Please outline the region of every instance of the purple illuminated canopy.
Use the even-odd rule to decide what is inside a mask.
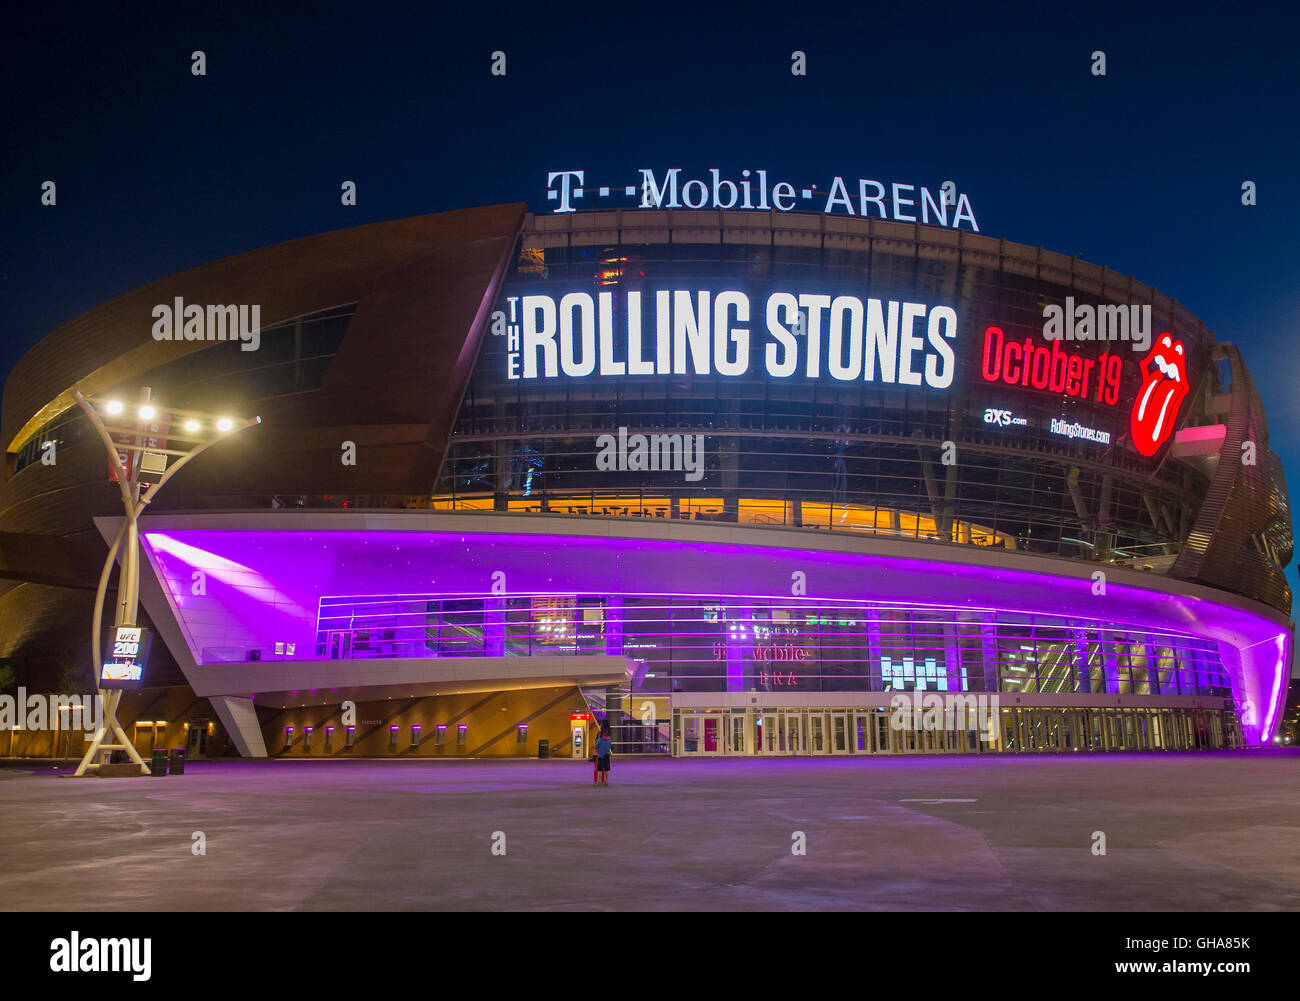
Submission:
[[[237,651],[276,643],[293,644],[303,657],[316,649],[317,607],[322,596],[384,594],[490,595],[503,581],[506,595],[621,594],[661,593],[714,599],[730,596],[790,600],[796,575],[802,575],[808,598],[966,611],[983,610],[1102,619],[1119,627],[1162,629],[1218,641],[1248,744],[1270,739],[1285,695],[1291,628],[1229,596],[1185,586],[1176,594],[1164,578],[1134,581],[1139,575],[1116,572],[1102,597],[1095,594],[1089,566],[1037,559],[1033,569],[981,564],[917,546],[918,556],[706,541],[547,532],[291,530],[186,527],[186,516],[160,517],[143,534],[146,550],[195,663],[202,665],[240,658]]]

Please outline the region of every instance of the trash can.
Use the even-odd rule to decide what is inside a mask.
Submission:
[[[186,748],[182,747],[178,747],[170,749],[170,773],[174,775],[184,774],[185,763]]]
[[[540,739],[538,742],[538,755],[539,759],[549,759],[549,739]]]
[[[153,751],[150,765],[151,775],[158,776],[164,776],[168,774],[168,749],[158,748]]]

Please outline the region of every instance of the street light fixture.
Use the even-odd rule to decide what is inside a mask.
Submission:
[[[168,408],[161,410],[150,402],[150,389],[142,387],[136,421],[123,417],[125,406],[120,400],[88,397],[76,390],[73,394],[107,449],[111,474],[118,483],[126,517],[110,547],[97,587],[92,628],[92,661],[103,709],[99,727],[74,774],[78,777],[99,766],[96,756],[123,749],[146,775],[151,772],[115,718],[122,690],[103,691],[99,670],[102,656],[101,625],[109,578],[120,549],[122,553],[115,626],[136,627],[139,597],[139,551],[138,518],[162,487],[179,469],[213,444],[260,422],[260,417],[213,420],[212,415],[196,411]],[[140,473],[160,476],[141,493]],[[176,435],[170,428],[180,424],[186,434]],[[202,434],[203,427],[215,428],[215,433]]]

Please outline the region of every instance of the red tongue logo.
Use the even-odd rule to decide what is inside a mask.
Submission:
[[[1139,453],[1148,457],[1154,455],[1173,433],[1179,409],[1188,391],[1184,346],[1181,341],[1173,341],[1169,332],[1164,332],[1151,353],[1140,364],[1143,380],[1131,414],[1131,430],[1132,440]]]

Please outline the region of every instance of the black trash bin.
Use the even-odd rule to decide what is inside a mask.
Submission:
[[[184,774],[185,766],[186,748],[182,747],[177,747],[170,750],[170,773],[174,775]]]
[[[150,765],[151,775],[157,776],[161,775],[164,776],[168,774],[168,749],[158,748],[153,751]]]
[[[549,740],[545,739],[540,739],[538,743],[538,755],[539,759],[549,759]]]

